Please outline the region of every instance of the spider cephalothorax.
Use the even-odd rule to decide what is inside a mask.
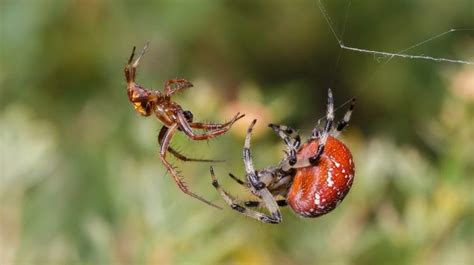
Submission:
[[[133,61],[135,54],[135,47],[133,48],[132,53],[125,67],[124,71],[127,83],[127,91],[129,99],[137,112],[144,116],[149,116],[154,113],[163,124],[158,136],[158,141],[160,145],[160,157],[162,162],[177,184],[180,189],[185,193],[212,206],[218,207],[197,195],[189,190],[175,169],[165,158],[168,151],[177,158],[183,161],[216,162],[214,160],[196,159],[188,158],[172,148],[170,145],[171,140],[176,131],[182,131],[190,138],[194,140],[206,140],[218,136],[227,132],[235,122],[244,116],[238,113],[230,121],[223,124],[214,124],[193,122],[193,114],[189,111],[184,111],[179,104],[170,99],[173,94],[182,90],[193,86],[190,82],[184,79],[174,79],[166,81],[164,92],[146,89],[135,82],[136,72],[136,68],[145,52],[147,47],[145,46],[137,59]],[[200,129],[205,131],[199,134],[195,133],[193,129]]]
[[[350,190],[354,178],[355,170],[350,150],[340,141],[336,137],[348,124],[355,102],[354,98],[344,118],[333,128],[334,113],[332,92],[329,88],[326,122],[322,130],[314,129],[311,137],[307,142],[300,146],[301,142],[300,138],[296,131],[288,126],[271,124],[269,125],[284,141],[287,146],[286,155],[278,165],[259,170],[254,170],[250,149],[250,143],[251,133],[256,120],[252,122],[248,130],[243,151],[243,156],[246,174],[246,181],[240,180],[230,173],[230,176],[240,184],[248,188],[252,194],[259,198],[259,200],[240,203],[236,201],[220,187],[212,167],[210,168],[213,185],[231,208],[243,214],[266,223],[280,223],[282,219],[279,207],[289,205],[295,213],[305,217],[318,217],[331,211],[341,202]],[[270,215],[251,209],[251,207],[258,207],[262,205],[269,211]]]

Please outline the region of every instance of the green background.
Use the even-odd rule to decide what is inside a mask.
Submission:
[[[0,0],[0,121],[1,143],[0,220],[0,264],[428,264],[473,264],[474,234],[474,67],[468,65],[383,57],[341,50],[314,0],[278,1],[110,1]],[[133,46],[143,47],[148,40],[151,44],[138,70],[138,82],[151,89],[161,89],[165,80],[178,77],[188,78],[196,86],[172,98],[186,109],[192,110],[196,120],[227,121],[238,111],[246,113],[246,118],[236,123],[229,133],[207,142],[194,142],[179,134],[172,143],[190,157],[226,159],[214,167],[224,187],[242,200],[252,197],[226,176],[229,171],[243,177],[241,154],[245,131],[253,117],[259,119],[252,142],[255,165],[259,168],[275,164],[282,158],[283,143],[265,125],[270,122],[287,124],[299,129],[304,139],[324,114],[327,88],[332,87],[337,107],[353,96],[358,101],[350,126],[340,137],[352,151],[357,166],[353,188],[342,204],[328,215],[315,219],[302,219],[287,209],[283,210],[284,222],[279,225],[266,225],[247,218],[225,207],[220,212],[180,192],[159,161],[156,136],[161,125],[155,117],[142,118],[133,110],[126,95],[123,68]],[[342,35],[346,46],[396,52],[452,28],[474,29],[474,4],[471,0],[355,1],[337,0],[324,3],[337,33]],[[474,30],[452,32],[405,53],[474,61]],[[170,159],[181,171],[191,190],[220,205],[225,204],[212,187],[207,164],[184,163]],[[341,119],[345,108],[335,114]]]

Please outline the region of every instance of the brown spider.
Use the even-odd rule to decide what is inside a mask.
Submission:
[[[209,205],[220,208],[189,190],[175,169],[166,159],[167,150],[177,158],[183,161],[216,162],[216,160],[198,159],[188,158],[169,146],[173,135],[178,131],[182,131],[190,138],[194,140],[206,140],[218,136],[227,132],[236,121],[242,118],[244,114],[237,113],[231,121],[221,124],[214,124],[193,122],[193,115],[191,111],[184,111],[180,105],[171,100],[171,96],[175,93],[193,86],[190,82],[184,79],[173,79],[165,82],[165,86],[164,93],[157,90],[150,90],[143,87],[135,82],[136,72],[137,67],[148,46],[148,42],[134,62],[135,47],[133,47],[132,53],[125,67],[124,71],[127,83],[127,91],[129,99],[137,112],[144,116],[149,116],[153,114],[164,124],[158,135],[158,142],[161,146],[160,151],[160,159],[179,187],[183,192]],[[204,133],[198,134],[193,131],[193,129],[199,129],[204,130]]]

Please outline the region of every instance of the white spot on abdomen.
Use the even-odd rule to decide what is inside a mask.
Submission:
[[[347,182],[347,186],[349,186],[351,183],[353,176],[353,174],[351,174],[347,177],[349,178]]]
[[[332,187],[334,184],[334,182],[332,178],[332,174],[331,171],[328,171],[328,175],[327,182],[329,187]]]
[[[331,162],[337,167],[335,168],[339,168],[340,167],[340,163],[336,161],[337,160],[333,157],[330,157]]]
[[[315,205],[319,205],[320,203],[320,195],[316,193],[315,196],[314,201]]]

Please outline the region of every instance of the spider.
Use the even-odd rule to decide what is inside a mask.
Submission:
[[[231,208],[247,216],[265,223],[277,224],[281,222],[282,218],[279,207],[289,205],[293,211],[304,217],[317,217],[332,211],[344,198],[349,191],[353,181],[355,170],[351,154],[348,148],[340,141],[336,137],[348,124],[355,105],[355,99],[351,100],[350,106],[343,118],[337,125],[333,127],[334,114],[332,92],[329,88],[326,121],[323,130],[313,129],[312,135],[308,141],[301,146],[301,138],[295,130],[285,125],[268,124],[284,141],[287,148],[285,156],[277,166],[271,166],[263,169],[255,170],[252,162],[250,148],[251,132],[257,120],[253,121],[248,129],[243,150],[243,157],[247,181],[243,181],[231,174],[229,176],[256,196],[260,200],[240,202],[234,199],[230,194],[223,190],[214,174],[214,170],[210,166],[210,172],[212,180],[212,184]],[[252,209],[261,206],[265,207],[271,214],[266,214]]]
[[[178,159],[184,161],[211,162],[218,162],[218,160],[198,159],[189,158],[181,154],[170,146],[171,139],[177,131],[182,131],[190,138],[194,140],[206,140],[226,133],[236,121],[242,118],[244,114],[237,113],[230,121],[222,124],[217,124],[193,122],[193,116],[192,112],[188,110],[184,111],[180,105],[170,99],[172,95],[185,89],[193,86],[190,82],[185,79],[172,79],[165,82],[164,92],[156,90],[150,90],[143,87],[135,82],[136,72],[137,67],[148,46],[148,42],[134,62],[135,50],[134,46],[130,57],[125,67],[124,71],[127,84],[127,91],[129,99],[138,113],[144,116],[149,116],[154,113],[163,125],[158,135],[158,142],[160,146],[160,157],[161,161],[176,183],[182,192],[195,198],[209,205],[220,208],[189,190],[177,171],[166,159],[167,151]],[[199,129],[204,130],[204,133],[197,133],[192,129]]]

